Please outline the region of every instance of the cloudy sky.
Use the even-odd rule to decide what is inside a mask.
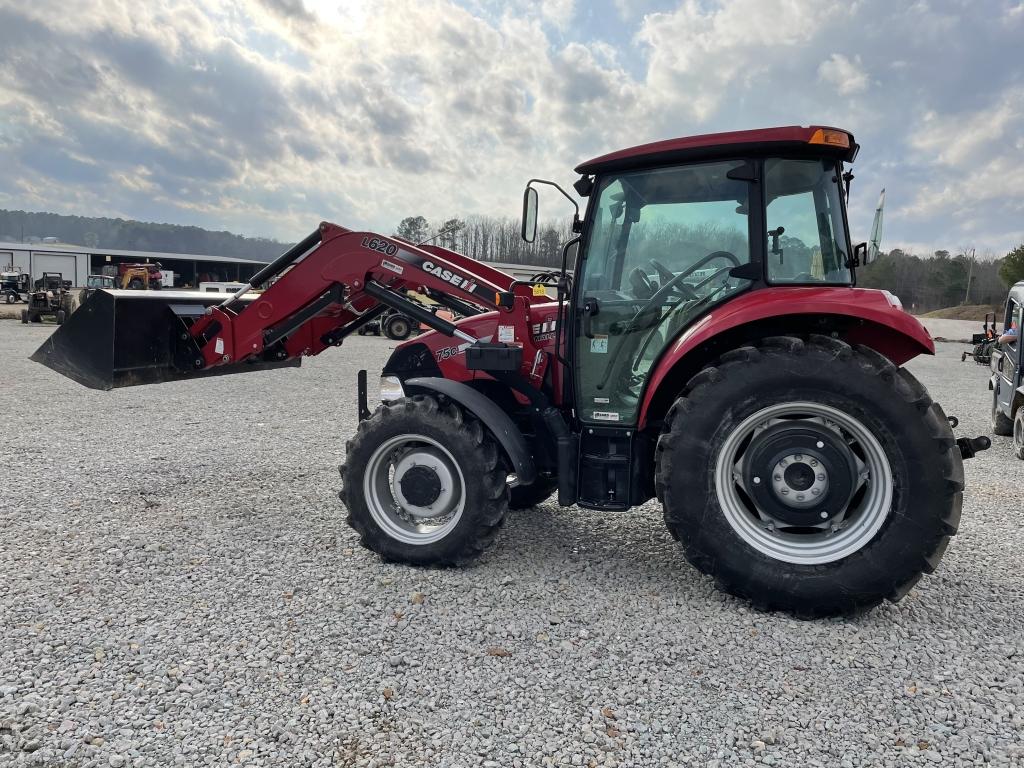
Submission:
[[[1024,239],[1024,5],[1020,0],[676,0],[507,0],[201,0],[0,0],[0,207],[167,221],[295,241],[322,219],[390,232],[405,215],[518,215],[522,185],[533,174],[571,183],[577,162],[615,148],[675,136],[772,125],[823,123],[850,128],[862,146],[850,209],[854,237],[866,238],[879,188],[887,187],[885,248],[900,245],[921,251],[971,246],[1000,255]],[[547,214],[563,213],[556,198],[543,198]]]

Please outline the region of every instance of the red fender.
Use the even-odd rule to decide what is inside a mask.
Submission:
[[[864,323],[846,332],[842,338],[848,342],[865,345],[874,349],[899,365],[921,354],[935,354],[934,343],[929,333],[917,319],[904,311],[887,292],[879,290],[829,287],[783,287],[754,291],[728,302],[702,317],[682,333],[660,359],[649,379],[640,411],[639,428],[646,426],[648,408],[663,381],[677,364],[692,351],[715,336],[744,324],[796,315],[829,315],[860,319]]]

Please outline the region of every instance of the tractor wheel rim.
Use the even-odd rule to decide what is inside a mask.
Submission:
[[[811,565],[839,561],[861,549],[870,542],[888,518],[893,500],[893,477],[889,461],[879,441],[863,423],[850,415],[830,406],[813,402],[792,402],[775,405],[760,410],[743,420],[726,439],[717,456],[715,474],[716,495],[723,514],[734,531],[755,550],[774,559],[795,564]],[[798,527],[774,517],[755,503],[753,495],[745,488],[742,469],[745,454],[756,434],[772,425],[788,423],[829,428],[842,438],[854,454],[856,463],[855,491],[843,509],[829,510],[829,519],[815,526]]]
[[[1024,445],[1024,418],[1018,415],[1014,420],[1013,441],[1015,448],[1019,448]]]
[[[415,545],[432,544],[448,536],[461,520],[465,506],[466,486],[461,469],[450,452],[436,440],[420,434],[402,434],[384,441],[371,455],[363,481],[364,496],[373,520],[386,535],[403,543]]]

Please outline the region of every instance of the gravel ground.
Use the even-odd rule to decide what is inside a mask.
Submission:
[[[919,321],[923,323],[934,338],[941,338],[953,342],[969,342],[974,334],[982,333],[982,322],[974,321],[919,317]]]
[[[52,329],[0,322],[0,411],[5,415],[0,555],[0,764],[69,766],[262,765],[372,766],[721,765],[835,766],[1024,763],[1024,588],[1022,582],[1024,463],[1011,458],[1006,438],[968,465],[963,525],[940,568],[901,601],[854,620],[806,622],[756,612],[720,592],[688,566],[666,531],[656,505],[613,516],[549,505],[511,516],[495,545],[473,568],[429,571],[385,564],[358,546],[336,497],[344,441],[355,428],[355,368],[379,369],[392,343],[361,337],[299,369],[104,393],[89,391],[25,359]],[[910,366],[971,435],[987,432],[986,370],[958,360],[963,346],[942,344],[938,356]]]

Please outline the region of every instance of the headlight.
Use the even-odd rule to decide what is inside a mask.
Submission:
[[[380,398],[381,402],[391,402],[404,397],[404,392],[401,381],[397,377],[391,376],[382,376],[380,379]]]
[[[903,310],[903,306],[901,300],[894,294],[887,290],[882,290],[882,292],[886,297],[891,306],[898,309]]]

